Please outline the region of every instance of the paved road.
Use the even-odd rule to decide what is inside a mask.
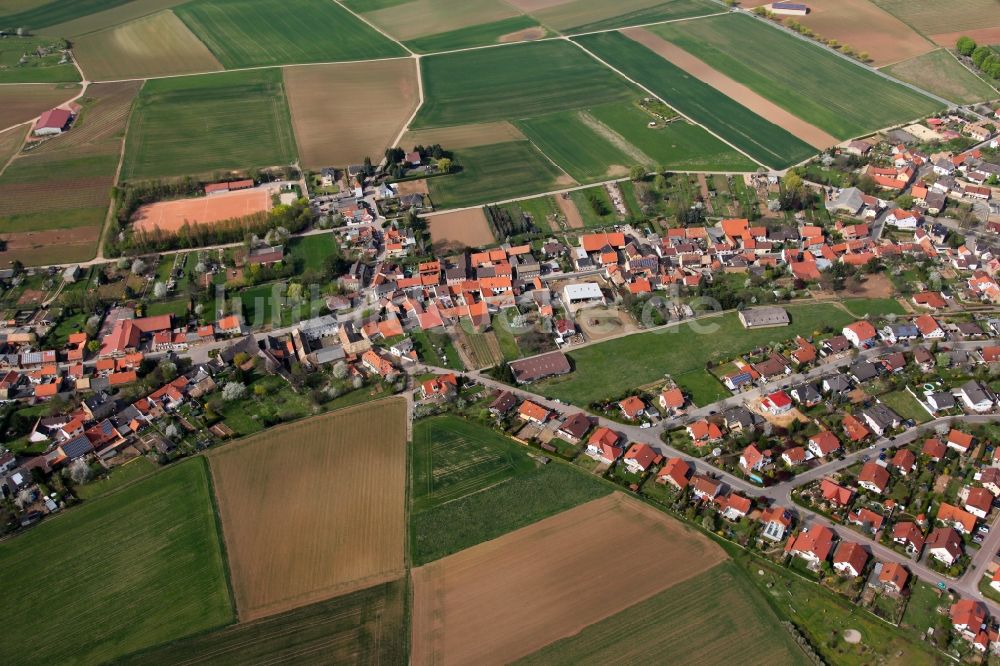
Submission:
[[[905,564],[912,574],[934,586],[942,584],[955,590],[964,597],[974,597],[986,603],[993,615],[1000,616],[1000,606],[982,597],[978,590],[978,584],[1000,543],[1000,528],[991,531],[966,573],[959,579],[951,579],[932,570],[925,562],[926,556],[920,560],[913,560],[867,537],[806,508],[796,505],[790,497],[793,489],[853,465],[866,455],[875,457],[887,448],[906,445],[939,428],[949,428],[956,423],[987,423],[996,421],[996,415],[971,415],[937,419],[910,429],[891,439],[881,438],[870,448],[860,450],[845,456],[843,460],[832,460],[797,475],[793,479],[766,487],[761,487],[701,460],[692,457],[661,442],[659,435],[664,429],[676,427],[701,415],[719,411],[790,383],[817,377],[854,360],[895,350],[896,346],[868,349],[854,358],[847,356],[799,375],[790,376],[740,395],[699,408],[679,419],[666,419],[652,428],[627,425],[587,412],[596,422],[624,435],[630,442],[646,442],[664,456],[682,458],[696,469],[710,473],[733,489],[754,498],[762,498],[790,509],[798,515],[800,526],[819,524],[830,527],[843,537],[865,544],[873,556],[883,561],[893,561]],[[494,389],[509,390],[521,399],[529,399],[563,416],[582,410],[539,395],[523,387],[512,387],[492,379],[479,371],[459,372],[424,364],[414,364],[409,372],[452,373]],[[992,340],[951,343],[949,349],[972,349],[996,342]]]

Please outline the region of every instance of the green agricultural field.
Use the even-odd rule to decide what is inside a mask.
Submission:
[[[612,488],[586,473],[554,460],[547,465],[463,498],[423,511],[410,513],[412,565],[418,566],[500,536],[575,506],[608,494]]]
[[[217,631],[170,643],[161,647],[133,655],[118,663],[159,665],[164,664],[210,664],[214,666],[257,664],[303,663],[315,660],[330,663],[400,664],[406,662],[407,633],[404,628],[404,603],[406,587],[403,580],[379,585],[267,618],[239,624]]]
[[[679,119],[664,123],[634,104],[609,104],[581,111],[567,111],[520,121],[516,124],[540,149],[580,182],[594,182],[625,176],[629,167],[638,164],[651,170],[659,167],[676,171],[721,171],[732,172],[755,171],[756,164],[700,127]],[[648,127],[651,121],[658,122],[655,128]]]
[[[639,25],[702,16],[723,11],[722,7],[706,0],[618,0],[612,3],[605,0],[573,0],[531,13],[546,24],[565,33],[578,33]]]
[[[63,57],[60,49],[66,46],[64,40],[33,37],[8,37],[0,41],[0,83],[59,83],[80,81],[79,73],[71,62],[60,64]],[[51,53],[40,57],[35,53],[38,48],[50,49]]]
[[[656,331],[632,335],[589,346],[569,353],[575,370],[568,375],[545,381],[535,386],[539,393],[579,405],[587,405],[595,401],[620,395],[633,388],[659,382],[667,374],[673,376],[680,385],[691,392],[694,404],[707,404],[715,401],[716,395],[706,393],[716,382],[705,369],[706,362],[726,360],[762,344],[792,339],[797,335],[809,335],[826,327],[838,330],[855,319],[831,303],[787,307],[792,323],[783,328],[745,330],[733,312],[695,322],[690,322]]]
[[[155,472],[159,468],[148,457],[139,457],[127,463],[115,468],[104,477],[90,482],[82,486],[74,486],[74,493],[81,499],[87,500],[99,497]]]
[[[536,228],[543,231],[550,228],[548,220],[549,216],[560,215],[560,210],[557,202],[553,196],[552,195],[520,200],[503,206],[509,209],[512,215],[519,215],[523,214],[531,217]]]
[[[334,2],[316,2],[312,0],[288,0],[278,3],[267,0],[196,0],[176,8],[175,13],[206,45],[226,68],[236,68],[269,65],[360,60],[407,55],[404,50]]]
[[[629,167],[635,164],[650,164],[651,160],[638,148],[606,130],[607,134],[618,139],[613,142],[595,132],[595,126],[600,127],[589,111],[570,110],[516,122],[516,126],[549,157],[564,168],[573,178],[582,183],[602,181],[627,175]]]
[[[638,146],[654,161],[647,166],[679,171],[715,171],[736,172],[755,171],[758,165],[699,126],[677,119],[665,124],[659,122],[656,128],[648,127],[651,116],[636,105],[605,105],[589,110],[594,117],[633,145]]]
[[[121,176],[124,180],[204,174],[221,169],[234,169],[285,164],[294,161],[296,150],[280,69],[271,69],[153,80],[145,84],[135,105],[126,141],[125,158]]]
[[[797,116],[841,139],[845,139],[935,112],[942,105],[910,89],[890,81],[848,60],[775,28],[765,22],[744,15],[728,14],[680,24],[667,24],[647,28],[652,32],[675,44],[715,69],[720,71]],[[865,103],[859,104],[859,91],[863,91]]]
[[[525,447],[494,431],[477,423],[448,415],[421,420],[414,424],[411,455],[413,511],[422,511],[475,493],[535,469],[536,463],[528,457]]]
[[[886,67],[881,70],[900,80],[911,83],[940,96],[960,104],[968,104],[996,98],[999,94],[984,81],[964,67],[946,49],[940,49]]]
[[[537,21],[526,15],[520,15],[514,17],[417,38],[403,42],[406,46],[418,53],[429,53],[494,44],[499,42],[501,37],[532,28],[539,28],[531,38],[536,39],[550,35],[549,31],[539,26]]]
[[[637,663],[657,660],[670,653],[679,656],[678,663],[810,664],[805,655],[779,623],[779,619],[737,566],[727,561],[688,580],[679,583],[570,637],[559,640],[517,662],[521,665]]]
[[[634,98],[637,93],[628,83],[572,45],[561,41],[547,41],[425,57],[422,61],[425,101],[412,124],[412,128],[463,124],[508,119],[526,118],[553,112],[615,101],[624,101]]]
[[[0,15],[0,25],[7,26],[27,26],[33,31],[39,31],[44,28],[79,18],[97,12],[127,4],[131,0],[74,0],[70,2],[65,2],[58,0],[51,0],[47,2],[38,2],[26,3],[23,10]]]
[[[430,195],[436,208],[453,208],[513,198],[556,189],[561,185],[566,185],[568,178],[528,141],[517,141],[463,149],[456,151],[456,158],[462,169],[460,173],[428,179]]]
[[[234,619],[205,459],[196,458],[43,522],[25,534],[0,544],[0,567],[7,572],[30,572],[32,584],[18,586],[17,593],[5,595],[6,633],[0,652],[0,660],[7,664],[106,663],[140,649],[223,626]],[[44,626],[47,639],[40,639],[39,627]]]
[[[677,110],[703,125],[764,164],[776,168],[784,168],[802,161],[815,154],[815,149],[783,129],[762,118],[720,92],[695,78],[643,46],[619,33],[602,33],[573,38],[579,43],[602,59],[645,86]]]

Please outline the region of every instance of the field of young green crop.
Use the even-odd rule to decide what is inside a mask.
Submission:
[[[135,105],[126,142],[125,159],[121,176],[123,180],[203,174],[222,169],[234,169],[286,164],[294,161],[296,149],[280,69],[271,69],[152,80],[145,84]]]
[[[644,153],[631,144],[615,145],[596,133],[593,127],[584,120],[592,118],[588,112],[569,110],[516,122],[517,127],[548,156],[561,166],[580,183],[601,181],[626,175],[629,167],[635,164],[648,164],[651,160],[645,158]]]
[[[612,2],[605,0],[573,0],[530,12],[547,25],[566,33],[578,33],[647,24],[657,22],[701,16],[721,11],[719,6],[707,0],[619,0]]]
[[[784,168],[802,161],[815,154],[815,149],[780,127],[764,119],[722,93],[685,72],[647,48],[618,32],[593,34],[573,39],[602,59],[645,86],[680,112],[700,123],[762,163],[773,168]]]
[[[422,61],[425,101],[412,124],[413,128],[454,125],[506,119],[518,119],[608,102],[629,100],[638,93],[625,81],[572,45],[561,41],[547,41],[425,57]]]
[[[20,26],[28,27],[34,32],[39,32],[43,28],[79,18],[97,12],[114,8],[126,4],[132,0],[74,0],[70,2],[65,2],[58,0],[40,0],[39,2],[25,3],[18,3],[23,9],[0,15],[0,23],[4,28]]]
[[[456,157],[462,168],[460,173],[428,179],[430,194],[435,206],[439,208],[451,208],[503,200],[557,189],[558,184],[566,185],[566,176],[528,141],[517,141],[469,148],[456,151]]]
[[[935,101],[802,39],[790,35],[762,21],[744,15],[729,14],[689,22],[651,26],[648,30],[671,42],[797,116],[841,139],[845,139],[932,113],[941,106]],[[861,94],[866,103],[859,103]]]
[[[7,664],[108,663],[137,650],[226,625],[234,619],[205,459],[196,458],[43,522],[26,533],[0,544],[0,566],[4,571],[30,574],[31,584],[17,585],[17,591],[4,597],[6,633],[0,647],[0,661]]]
[[[539,27],[537,21],[526,15],[520,15],[514,17],[416,38],[403,42],[412,50],[421,53],[428,53],[493,44],[497,43],[501,37],[523,30]],[[539,28],[540,33],[535,38],[549,34],[544,28]]]
[[[407,55],[404,50],[334,2],[316,2],[312,0],[284,0],[279,3],[268,0],[196,0],[175,9],[175,13],[227,68],[239,68],[252,66],[359,60]]]

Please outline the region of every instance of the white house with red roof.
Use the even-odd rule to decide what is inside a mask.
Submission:
[[[886,468],[873,461],[869,461],[863,465],[858,477],[858,485],[872,492],[880,494],[884,492],[889,485],[890,475]]]
[[[603,426],[596,429],[589,438],[586,453],[589,457],[605,464],[611,464],[620,458],[623,454],[623,450],[617,445],[620,439],[619,435],[615,433],[608,428]]]
[[[830,431],[822,431],[808,438],[807,446],[808,450],[818,457],[824,457],[840,450],[841,446],[838,438]]]
[[[721,492],[721,482],[704,475],[694,475],[690,481],[693,493],[698,499],[712,501]]]
[[[811,564],[815,565],[827,560],[832,550],[836,536],[833,531],[822,525],[814,525],[799,534],[789,548],[790,553],[803,559]]]
[[[792,400],[784,390],[778,390],[761,399],[761,407],[772,415],[779,415],[787,412],[791,410],[793,406]]]
[[[862,545],[858,543],[849,541],[842,541],[838,546],[833,557],[833,568],[842,575],[847,575],[853,577],[857,577],[862,574],[867,563],[869,555]]]
[[[630,472],[638,474],[646,472],[654,465],[662,461],[662,456],[648,444],[642,443],[633,443],[625,454],[623,460],[625,465]]]
[[[683,490],[689,485],[689,477],[692,471],[691,466],[682,459],[678,457],[669,459],[659,472],[656,478],[657,483],[673,485],[677,490]]]
[[[644,414],[646,406],[643,400],[637,396],[630,396],[617,403],[625,417],[630,420],[636,420]]]
[[[842,333],[852,345],[860,349],[869,347],[874,344],[877,338],[877,332],[874,326],[870,322],[862,320],[849,325],[842,329]]]
[[[745,448],[740,457],[739,464],[742,470],[747,473],[758,470],[772,463],[770,450],[761,451],[753,443]]]

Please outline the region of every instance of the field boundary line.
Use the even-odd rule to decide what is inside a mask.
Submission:
[[[123,132],[119,153],[119,158],[112,185],[117,188],[120,181],[121,173],[123,168],[127,141],[131,124],[139,98],[146,84],[145,80],[137,89],[130,105]],[[104,223],[98,238],[98,245],[96,253],[92,261],[96,262],[105,260],[104,249],[116,205],[116,198],[112,194]]]
[[[399,132],[389,147],[398,147],[403,138],[410,130],[410,126],[425,103],[422,73],[421,55],[414,53],[410,58],[415,62],[418,97],[417,103],[412,113],[404,123]]]
[[[11,155],[0,167],[0,175],[1,177],[12,162],[17,158],[26,141],[30,128],[30,126]],[[27,121],[18,125],[12,126],[0,131],[0,134],[15,130],[24,125],[29,125],[34,121]]]
[[[330,0],[335,4],[339,6],[347,12],[379,33],[388,39],[396,43],[412,56],[416,54],[401,41],[394,37],[372,22],[358,13],[353,11],[339,0]]]
[[[576,46],[595,60],[624,79],[666,105],[690,123],[699,127],[747,158],[754,164],[761,164],[770,171],[776,171],[770,165],[764,164],[702,124],[683,113],[650,89],[627,75],[619,69],[607,62],[578,42],[568,37],[563,37],[563,39]]]

